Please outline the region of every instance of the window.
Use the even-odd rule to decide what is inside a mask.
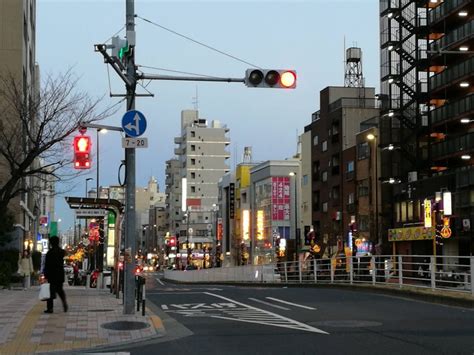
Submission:
[[[358,197],[368,196],[369,194],[369,180],[367,179],[363,180],[361,180],[358,184]]]
[[[328,175],[327,171],[323,171],[321,176],[321,180],[324,182],[328,181],[327,180]]]
[[[196,164],[196,160],[195,159],[191,159],[191,165],[195,165]]]
[[[191,192],[194,193],[196,192],[196,190],[195,186],[191,186]]]
[[[304,186],[308,184],[308,175],[303,175],[302,184]]]
[[[323,152],[327,151],[327,141],[323,141],[322,144],[322,150]]]
[[[367,215],[359,215],[359,220],[358,227],[360,231],[367,232],[369,229],[369,216]]]
[[[313,138],[313,145],[316,146],[319,144],[319,136],[317,135],[316,134]]]
[[[314,163],[313,161],[313,180],[315,181],[319,181],[320,177],[320,163],[319,161],[315,161]]]
[[[347,173],[353,172],[354,170],[354,161],[351,161],[347,162]]]
[[[332,189],[332,194],[331,192],[332,199],[335,199],[336,200],[340,198],[339,193],[340,190],[339,186],[334,186]]]
[[[363,142],[358,145],[358,153],[357,151],[358,156],[358,160],[361,160],[369,158],[370,154],[370,151],[368,142]]]
[[[191,131],[190,133],[191,137],[195,137],[195,131]]]
[[[196,150],[196,146],[195,145],[191,145],[191,151],[195,151]]]
[[[194,175],[196,175],[195,172],[191,172],[191,179],[195,179],[196,176]]]
[[[349,193],[348,196],[348,204],[354,204],[355,200],[355,196],[354,193]]]
[[[319,211],[320,207],[320,193],[319,191],[315,191],[314,193],[313,191],[313,210],[315,211]]]
[[[328,210],[328,202],[324,202],[322,205],[322,210],[323,212],[327,212]]]

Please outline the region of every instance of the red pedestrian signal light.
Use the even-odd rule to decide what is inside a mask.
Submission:
[[[292,70],[262,69],[248,69],[246,72],[245,85],[249,87],[272,88],[292,89],[296,88],[296,80],[297,78],[296,71]]]
[[[91,165],[90,159],[91,141],[89,136],[82,135],[74,137],[74,169],[90,169]]]

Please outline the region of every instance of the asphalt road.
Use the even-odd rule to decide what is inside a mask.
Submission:
[[[159,339],[116,349],[134,354],[331,354],[474,354],[474,310],[427,303],[413,300],[366,292],[324,288],[251,287],[173,284],[157,279],[159,274],[149,274],[147,282],[147,303],[163,320],[167,335]]]

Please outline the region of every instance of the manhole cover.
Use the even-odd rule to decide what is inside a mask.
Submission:
[[[332,321],[326,321],[310,322],[307,324],[316,326],[337,327],[347,327],[351,328],[364,327],[370,327],[381,326],[382,324],[383,323],[373,321],[353,320],[336,320]]]
[[[138,330],[148,328],[150,325],[146,323],[142,322],[134,321],[116,321],[114,322],[106,323],[102,325],[103,328],[111,330]]]
[[[88,312],[109,312],[114,310],[112,309],[92,309],[88,310]]]

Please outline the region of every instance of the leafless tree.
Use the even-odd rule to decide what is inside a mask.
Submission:
[[[86,93],[78,90],[78,80],[69,71],[56,77],[48,76],[39,88],[34,86],[26,87],[10,74],[0,76],[0,220],[7,215],[9,201],[23,193],[28,193],[42,185],[31,181],[58,181],[72,178],[76,173],[72,169],[72,155],[71,140],[67,138],[79,129],[80,123],[88,123],[100,121],[114,113],[114,106],[103,109],[100,107],[101,99],[93,99]]]

